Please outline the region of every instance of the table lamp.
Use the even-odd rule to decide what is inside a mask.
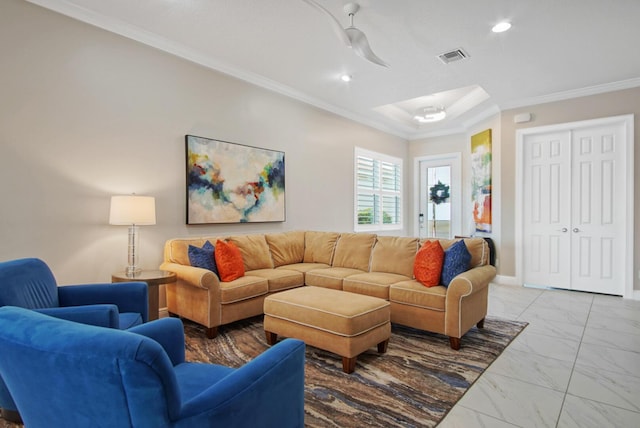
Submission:
[[[111,196],[109,224],[114,225],[129,225],[128,238],[128,265],[125,271],[128,277],[133,277],[142,270],[137,266],[138,258],[137,250],[138,242],[138,225],[156,225],[155,206],[155,198],[148,196],[139,196],[135,195]]]

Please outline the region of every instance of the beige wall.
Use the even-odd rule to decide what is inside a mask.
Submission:
[[[110,273],[126,265],[127,227],[107,225],[110,195],[134,193],[156,196],[157,226],[141,226],[141,266],[155,269],[161,262],[163,242],[172,237],[280,231],[299,229],[353,231],[353,154],[355,145],[401,158],[408,164],[408,143],[403,140],[175,57],[152,48],[49,11],[21,0],[3,0],[0,4],[0,179],[2,187],[0,209],[0,260],[31,256],[46,259],[61,284],[110,280]],[[286,152],[286,223],[185,226],[185,179],[184,134],[191,134]]]

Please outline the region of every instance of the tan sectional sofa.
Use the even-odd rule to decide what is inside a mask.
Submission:
[[[177,281],[166,286],[168,311],[196,322],[206,327],[208,337],[215,337],[219,326],[263,313],[263,303],[266,296],[281,291],[305,285],[324,287],[382,298],[390,302],[392,322],[450,336],[451,348],[459,349],[461,337],[476,324],[481,328],[487,311],[488,285],[496,274],[495,268],[489,264],[489,248],[483,238],[466,238],[465,244],[471,255],[470,269],[454,278],[448,286],[426,287],[413,278],[413,266],[416,254],[423,241],[416,238],[313,231],[294,231],[280,233],[173,239],[167,241],[164,250],[164,261],[160,268],[177,273]],[[232,241],[241,251],[246,275],[230,282],[221,282],[216,274],[208,270],[190,266],[188,254],[189,245],[202,247],[208,239],[214,245],[217,239]],[[445,250],[457,240],[440,239],[442,246]]]

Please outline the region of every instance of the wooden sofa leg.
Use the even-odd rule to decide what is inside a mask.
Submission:
[[[268,344],[268,345],[273,346],[277,341],[277,335],[278,334],[266,331],[265,332],[266,340]]]
[[[453,337],[449,337],[450,343],[450,347],[455,350],[459,350],[461,345],[461,339],[459,338]]]
[[[348,357],[344,357],[342,358],[343,368],[343,372],[349,374],[353,373],[355,370],[356,363],[357,357],[353,357],[349,358]]]
[[[387,351],[389,339],[385,340],[385,341],[378,343],[377,347],[378,353],[386,353]]]
[[[485,319],[484,318],[480,320],[477,324],[477,328],[480,329],[484,328],[484,323]]]
[[[216,337],[217,337],[218,332],[218,328],[217,326],[215,327],[211,327],[206,329],[206,335],[208,339],[212,339]]]

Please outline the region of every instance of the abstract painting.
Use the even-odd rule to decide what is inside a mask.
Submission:
[[[492,147],[491,128],[471,137],[472,199],[473,219],[475,226],[475,231],[480,232],[486,232],[490,233],[492,229],[491,195],[492,191]]]
[[[285,161],[284,152],[270,150],[190,135],[186,135],[187,224],[270,222],[285,222]]]

